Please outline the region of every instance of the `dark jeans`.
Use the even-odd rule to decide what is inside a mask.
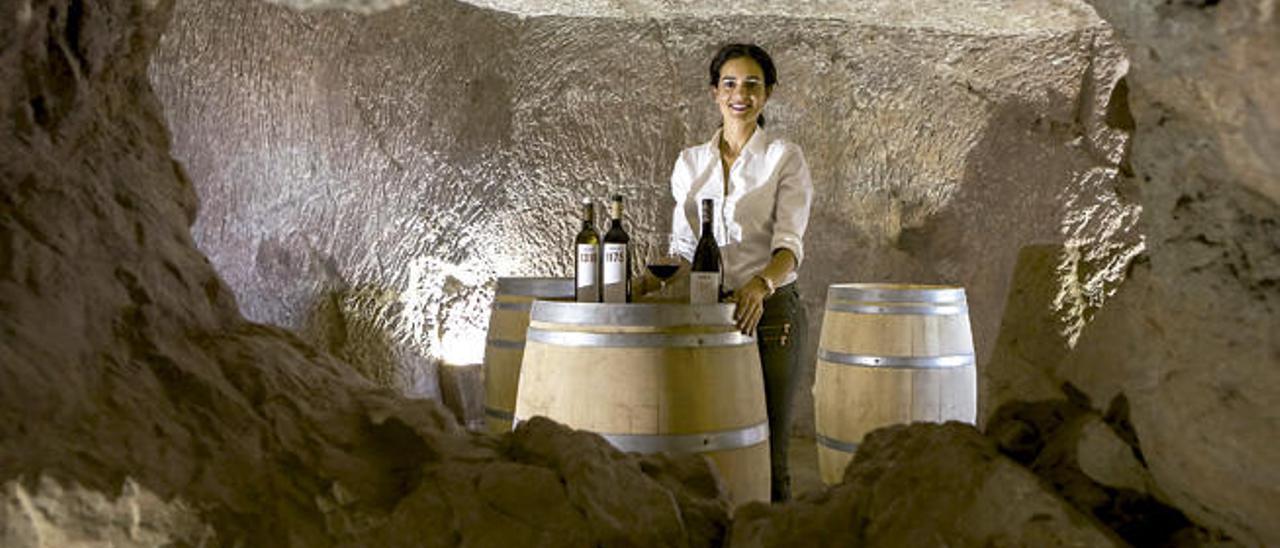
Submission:
[[[800,365],[801,353],[808,328],[807,316],[794,282],[780,288],[764,302],[764,311],[756,333],[758,347],[763,369],[769,427],[772,482],[771,497],[774,502],[790,499],[790,480],[787,453],[791,431],[792,405],[801,374]]]

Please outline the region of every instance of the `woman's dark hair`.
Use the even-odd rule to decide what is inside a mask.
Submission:
[[[744,44],[737,43],[724,45],[712,59],[710,66],[710,84],[713,88],[718,86],[720,78],[720,72],[724,64],[733,59],[744,57],[750,58],[760,66],[764,75],[766,90],[771,88],[777,83],[777,71],[771,58],[765,50],[754,44]],[[762,113],[757,120],[759,126],[764,127],[766,122]]]

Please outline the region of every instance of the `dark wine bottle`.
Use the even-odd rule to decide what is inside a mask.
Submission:
[[[610,213],[611,217],[610,228],[604,237],[603,252],[603,303],[625,303],[631,301],[631,276],[630,239],[623,225],[622,219],[623,211],[623,196],[616,194],[611,197]]]
[[[704,198],[701,203],[702,216],[702,226],[691,269],[690,292],[690,304],[713,304],[719,302],[723,284],[723,270],[720,251],[714,236],[714,200]]]
[[[576,236],[574,244],[576,301],[581,302],[599,302],[601,297],[601,288],[599,272],[599,247],[600,239],[594,227],[594,204],[590,198],[584,198],[582,202],[582,223],[580,232]]]

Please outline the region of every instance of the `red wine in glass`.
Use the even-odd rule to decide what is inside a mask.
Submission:
[[[648,264],[647,267],[648,271],[664,283],[667,280],[677,272],[679,268],[679,264]]]
[[[658,279],[664,290],[668,279],[675,275],[679,269],[681,258],[677,249],[676,243],[671,233],[658,233],[651,236],[648,242],[648,250],[645,263],[649,272]]]

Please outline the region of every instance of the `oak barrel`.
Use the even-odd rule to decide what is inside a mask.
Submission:
[[[490,316],[484,358],[484,374],[485,396],[484,413],[489,432],[497,433],[511,431],[517,391],[517,383],[524,351],[526,333],[532,301],[539,298],[552,298],[571,299],[574,294],[573,280],[569,278],[508,278],[498,278],[497,289]]]
[[[829,287],[819,345],[813,390],[819,470],[823,481],[831,486],[840,482],[844,471],[865,434],[882,426],[920,421],[939,422],[952,421],[976,422],[976,375],[972,337],[964,288],[953,286],[890,284],[836,284]]]
[[[643,304],[603,304],[539,301],[533,305],[515,409],[517,421],[540,414],[574,428],[599,433],[622,451],[646,453],[703,453],[715,465],[734,503],[770,499],[768,429],[762,373],[755,339],[737,332],[732,316],[733,305]]]

